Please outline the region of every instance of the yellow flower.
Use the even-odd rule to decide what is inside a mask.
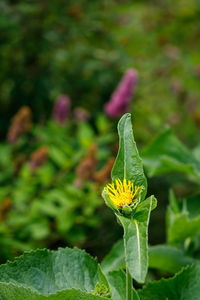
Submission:
[[[140,188],[139,186],[134,186],[134,184],[129,180],[124,179],[123,182],[119,179],[116,179],[112,184],[108,184],[105,188],[106,193],[107,193],[110,199],[114,204],[116,206],[121,208],[125,205],[131,205],[134,201],[134,199],[138,192],[139,192]]]

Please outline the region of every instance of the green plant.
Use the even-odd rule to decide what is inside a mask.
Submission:
[[[120,139],[120,148],[112,172],[113,183],[105,187],[103,194],[106,203],[114,212],[118,221],[124,228],[124,238],[114,246],[111,252],[100,265],[84,251],[76,248],[72,249],[60,249],[56,251],[42,250],[31,251],[26,253],[12,262],[0,266],[0,296],[6,300],[17,299],[36,300],[51,299],[73,300],[78,299],[84,300],[89,299],[137,300],[190,299],[199,299],[200,267],[195,259],[191,260],[181,255],[181,251],[169,246],[160,246],[148,249],[147,241],[148,237],[147,231],[150,213],[156,206],[156,199],[152,196],[145,199],[147,186],[140,157],[133,137],[130,114],[125,114],[119,122],[118,128]],[[170,269],[170,259],[175,259],[175,264],[171,263],[171,270],[177,271],[179,264],[183,266],[192,263],[194,264],[184,268],[171,278],[147,284],[148,254],[149,253],[149,265],[159,263],[161,268]],[[169,212],[171,208],[175,214],[179,212],[177,204],[173,194],[171,193]],[[145,282],[147,283],[143,288],[136,288]],[[134,289],[132,279],[134,279]],[[132,184],[134,179],[134,187]]]
[[[109,206],[114,210],[118,220],[124,229],[124,243],[126,267],[127,285],[127,299],[131,299],[132,288],[129,291],[129,286],[130,276],[139,282],[143,283],[145,281],[148,265],[147,231],[149,220],[151,210],[155,208],[156,204],[156,199],[152,196],[145,200],[145,198],[147,187],[146,179],[144,175],[142,163],[137,150],[132,131],[130,114],[126,114],[120,121],[118,125],[118,129],[120,140],[120,145],[118,154],[112,172],[113,187],[117,184],[117,180],[120,180],[123,184],[117,189],[108,187],[108,188],[104,190],[103,195],[108,206]],[[129,192],[126,187],[128,180],[128,185],[135,185],[131,188],[135,194],[133,199],[131,195],[131,204],[126,201],[129,196]],[[125,197],[125,202],[113,205],[112,195],[114,195],[118,198]],[[140,190],[137,193],[136,190]]]

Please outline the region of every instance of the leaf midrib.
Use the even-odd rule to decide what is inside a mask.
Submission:
[[[141,277],[141,272],[142,274],[141,269],[141,251],[140,253],[141,249],[140,240],[140,236],[138,224],[136,220],[137,219],[133,219],[134,222],[136,227],[136,232],[137,238],[138,244],[137,242],[138,248],[137,246],[138,250],[138,255],[139,267],[139,271]]]

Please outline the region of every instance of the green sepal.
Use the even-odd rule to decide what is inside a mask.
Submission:
[[[105,190],[105,188],[102,192],[102,196],[107,206],[113,210],[114,210],[115,213],[119,213],[118,207],[112,202]]]
[[[126,205],[125,204],[122,208],[122,215],[123,215],[128,217],[132,215],[133,211],[133,210],[130,206]]]

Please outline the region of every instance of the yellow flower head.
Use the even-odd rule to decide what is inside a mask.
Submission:
[[[105,188],[105,190],[108,195],[110,199],[114,204],[116,206],[121,208],[125,205],[130,205],[133,203],[134,199],[138,192],[139,192],[140,188],[139,186],[134,186],[134,184],[129,180],[124,179],[123,182],[119,179],[116,179],[112,184],[108,184]]]

